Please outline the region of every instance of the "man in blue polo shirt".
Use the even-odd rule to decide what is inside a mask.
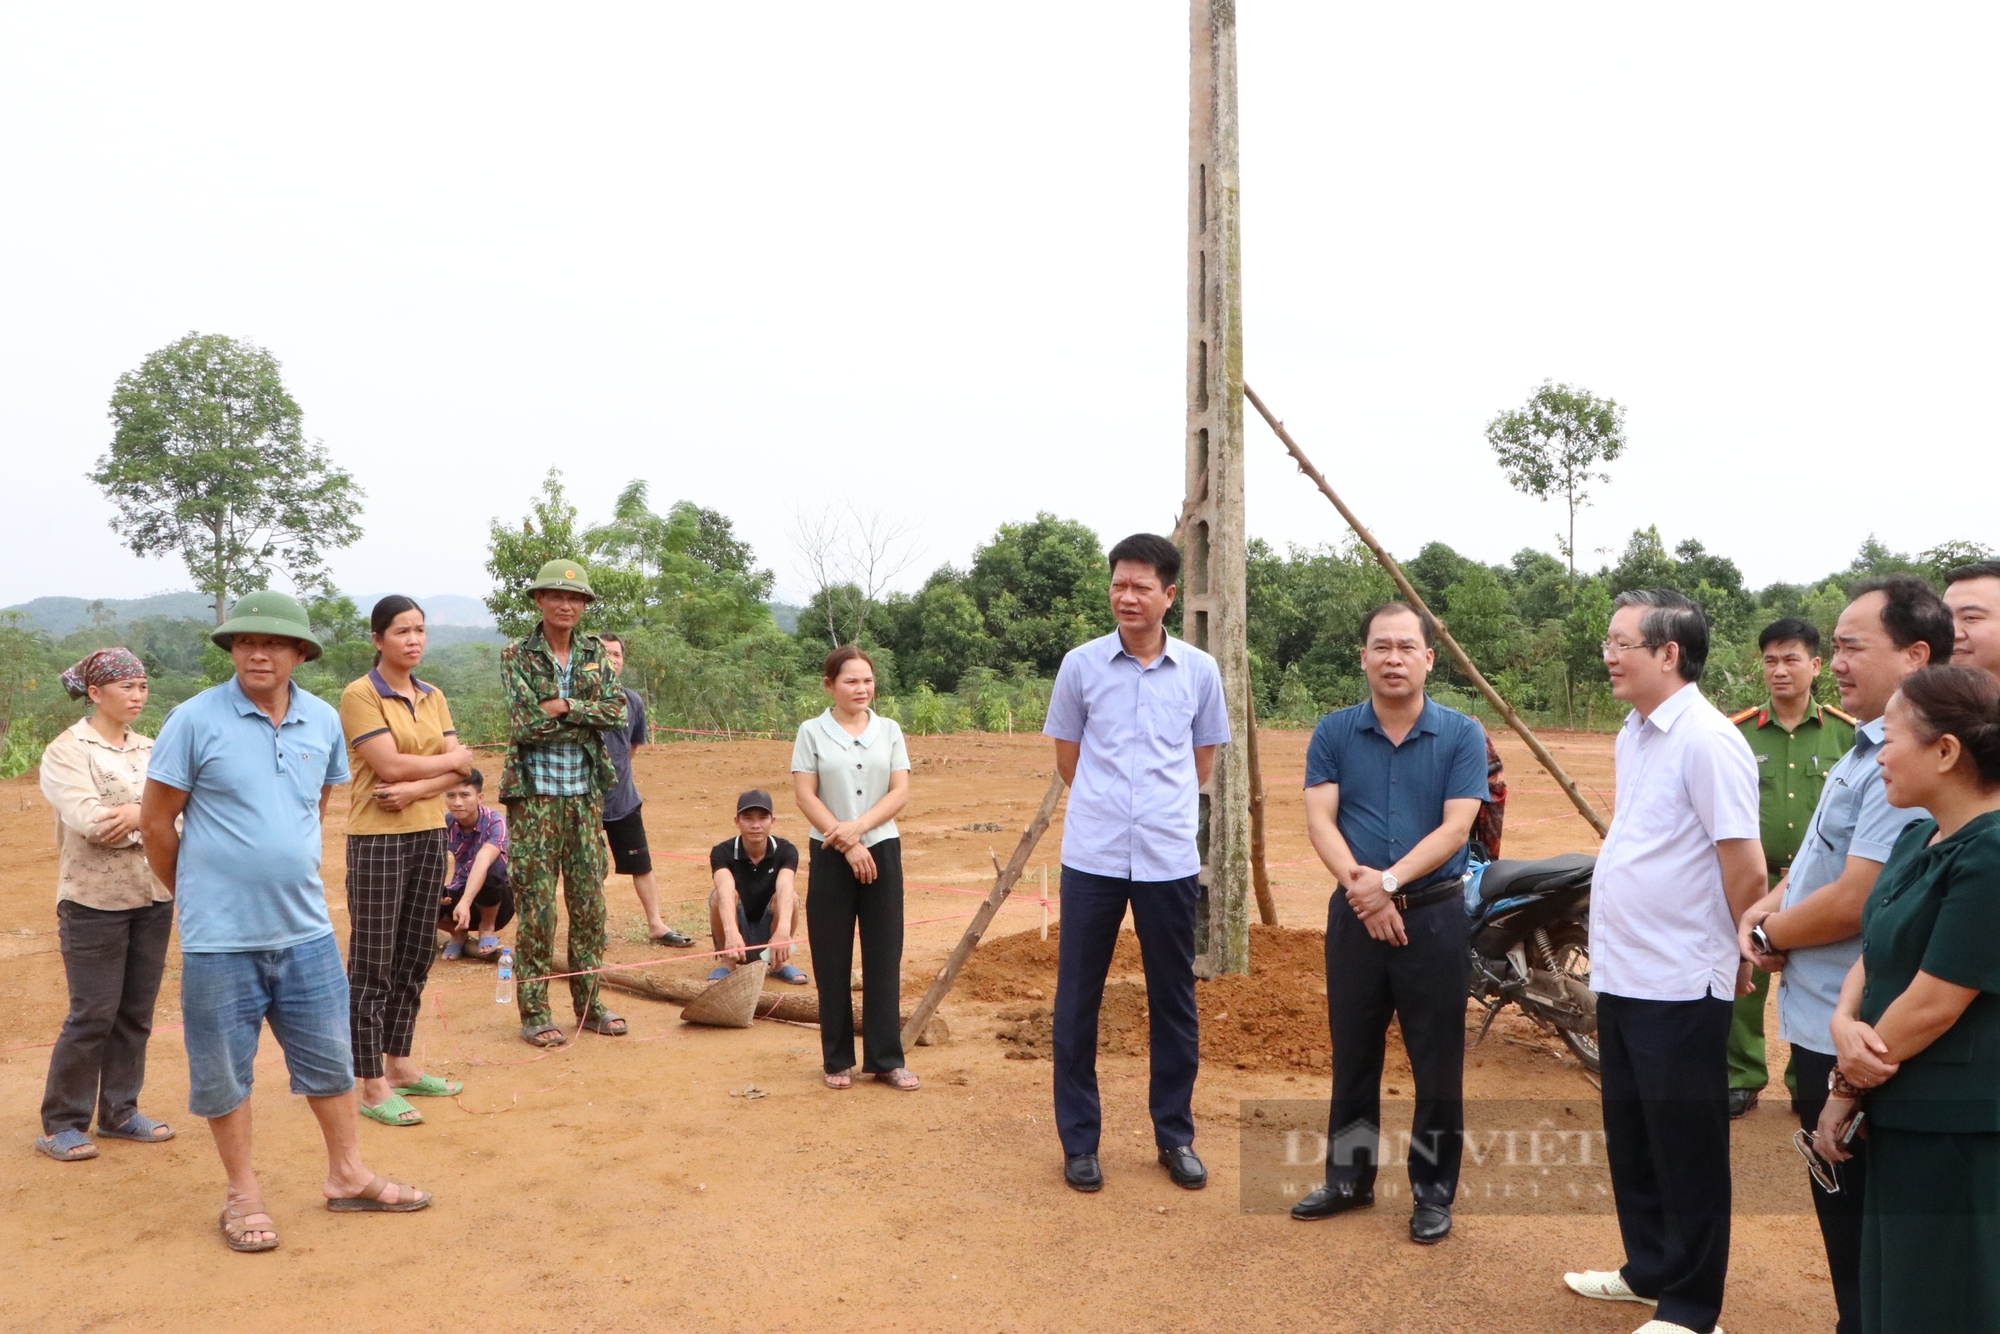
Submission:
[[[210,638],[231,655],[236,675],[180,705],[168,717],[154,746],[140,820],[149,864],[176,900],[183,955],[182,1002],[193,1114],[207,1118],[229,1182],[220,1230],[233,1251],[265,1251],[278,1246],[276,1226],[263,1203],[252,1160],[250,1093],[262,1025],[267,1019],[285,1054],[292,1092],[307,1096],[327,1146],[329,1169],[322,1192],[332,1212],[410,1212],[430,1204],[430,1193],[386,1181],[364,1166],[358,1146],[358,1108],[351,1056],[348,985],[319,878],[324,808],[332,788],[349,779],[339,713],[290,681],[296,666],[321,656],[304,607],[285,594],[263,591],[244,596]]]
[[[1469,930],[1461,896],[1469,833],[1488,791],[1485,732],[1475,720],[1428,700],[1423,687],[1434,662],[1434,621],[1401,602],[1391,602],[1371,612],[1362,624],[1361,660],[1371,699],[1321,719],[1309,744],[1305,778],[1308,833],[1314,848],[1339,885],[1329,903],[1325,950],[1334,1075],[1325,1184],[1293,1206],[1293,1218],[1317,1219],[1373,1204],[1379,1142],[1380,1088],[1389,1019],[1398,1017],[1412,1070],[1416,1099],[1408,1166],[1414,1205],[1409,1227],[1412,1240],[1433,1245],[1449,1234],[1462,1147],[1464,1016],[1469,980]]]

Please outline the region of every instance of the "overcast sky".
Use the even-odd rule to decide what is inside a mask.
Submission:
[[[832,498],[911,517],[922,549],[905,584],[1040,508],[1088,522],[1106,539],[1172,524],[1182,477],[1187,30],[1184,8],[1158,1],[1061,5],[12,5],[0,17],[0,429],[10,500],[0,527],[0,604],[46,594],[129,597],[191,584],[179,559],[141,561],[121,549],[86,473],[110,439],[105,407],[116,376],[189,330],[230,334],[273,350],[316,438],[366,487],[365,539],[333,560],[343,588],[481,594],[488,519],[518,521],[546,468],[558,466],[588,521],[631,479],[727,512],[795,595],[794,514]],[[1437,538],[1489,561],[1554,541],[1563,513],[1508,491],[1481,427],[1550,377],[1625,403],[1631,450],[1578,528],[1586,561],[1646,523],[1736,557],[1753,583],[1814,577],[1843,564],[1870,530],[1900,549],[1961,537],[2000,546],[1995,480],[1997,12],[1990,6],[1330,4],[1239,4],[1246,374],[1366,520],[1401,554]],[[1283,545],[1337,538],[1337,518],[1250,414],[1249,531]]]

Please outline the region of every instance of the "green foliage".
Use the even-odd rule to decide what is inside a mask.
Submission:
[[[1089,526],[1043,511],[1026,524],[1002,524],[991,541],[977,548],[963,586],[985,618],[986,631],[997,647],[996,662],[1027,662],[1035,671],[1053,673],[1069,648],[1113,629],[1108,600],[1109,570],[1098,535]]]
[[[527,591],[543,565],[554,559],[581,559],[583,546],[576,528],[577,509],[567,498],[559,469],[551,467],[517,532],[496,517],[489,522],[489,555],[485,566],[495,585],[484,600],[501,633],[512,639],[523,639],[540,622],[540,614]],[[581,628],[592,631],[603,627],[599,601],[586,611]],[[590,570],[592,588],[605,596],[611,595],[618,580],[603,580],[597,570]]]
[[[218,625],[236,596],[265,586],[279,567],[302,589],[325,585],[324,553],[359,539],[357,516],[362,494],[348,473],[331,465],[324,445],[304,439],[300,408],[282,384],[279,362],[265,349],[223,336],[192,334],[151,354],[117,381],[109,408],[115,431],[109,450],[89,475],[116,507],[111,525],[137,555],[181,554],[196,585],[211,600]]]
[[[1247,548],[1248,643],[1260,717],[1295,717],[1306,698],[1315,713],[1355,703],[1366,694],[1358,659],[1360,623],[1366,612],[1397,595],[1387,575],[1358,541],[1309,549],[1292,545],[1282,558],[1262,539],[1252,539]],[[1292,681],[1289,707],[1281,696],[1284,681]]]
[[[583,542],[600,600],[596,622],[607,629],[645,628],[673,633],[696,647],[715,648],[744,636],[776,629],[765,601],[773,583],[772,572],[754,570],[752,548],[735,536],[732,521],[718,513],[681,500],[661,516],[648,508],[648,483],[635,479],[617,496],[610,521],[585,530]]]
[[[1545,380],[1522,408],[1501,413],[1488,423],[1485,434],[1511,486],[1544,501],[1561,496],[1568,510],[1567,537],[1558,539],[1573,576],[1575,569],[1575,514],[1588,503],[1590,485],[1611,480],[1599,465],[1616,460],[1625,449],[1624,409],[1613,400],[1596,398],[1583,389]]]

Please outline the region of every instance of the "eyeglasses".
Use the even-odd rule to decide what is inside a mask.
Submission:
[[[1829,1162],[1821,1157],[1814,1148],[1814,1137],[1811,1132],[1801,1129],[1793,1133],[1792,1145],[1805,1160],[1812,1178],[1822,1191],[1830,1195],[1839,1193],[1841,1189],[1837,1164]]]
[[[1607,639],[1601,642],[1600,647],[1602,655],[1608,657],[1617,657],[1625,652],[1639,649],[1656,650],[1663,647],[1663,642],[1645,641],[1632,644],[1621,644]]]

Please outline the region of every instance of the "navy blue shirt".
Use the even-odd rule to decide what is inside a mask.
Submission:
[[[1445,801],[1455,799],[1486,799],[1489,794],[1484,730],[1476,720],[1426,698],[1424,709],[1401,745],[1393,745],[1381,730],[1371,700],[1327,715],[1317,724],[1307,751],[1305,785],[1338,784],[1337,826],[1359,865],[1388,869],[1443,823]],[[1403,889],[1423,889],[1463,875],[1469,859],[1463,844],[1441,867]]]

